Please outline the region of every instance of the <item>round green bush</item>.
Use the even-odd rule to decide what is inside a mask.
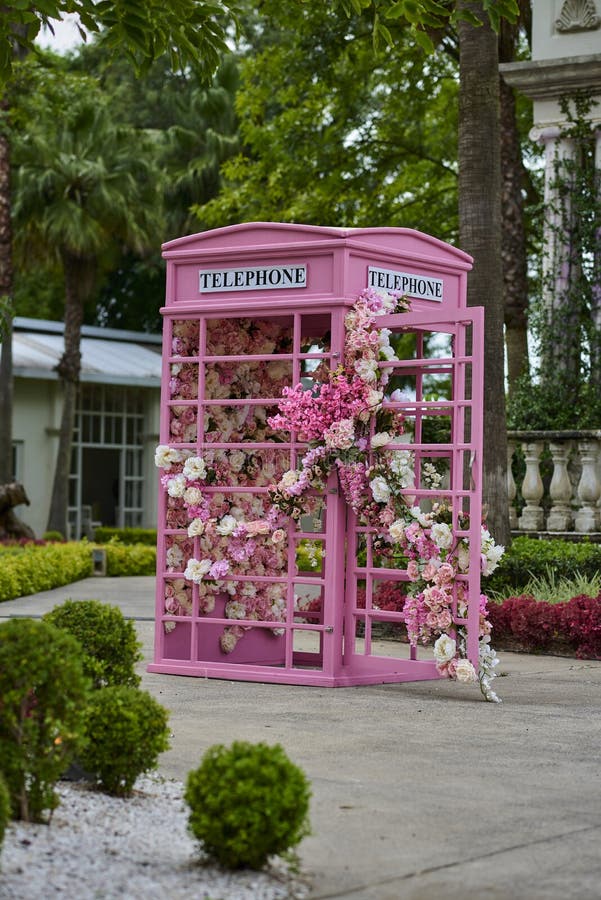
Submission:
[[[129,796],[138,775],[156,767],[159,754],[169,748],[168,712],[147,692],[121,685],[108,687],[93,694],[87,709],[86,722],[87,742],[79,758],[84,769],[93,775],[97,786],[106,793],[121,796]]]
[[[0,625],[0,760],[9,791],[13,816],[28,821],[43,821],[44,812],[55,808],[58,802],[53,786],[81,746],[83,733],[83,721],[90,685],[84,674],[81,647],[75,638],[46,622],[27,619],[13,619]]]
[[[269,856],[284,853],[297,845],[309,832],[308,814],[310,794],[309,782],[301,769],[291,762],[280,745],[270,746],[262,743],[234,742],[230,749],[220,744],[209,748],[203,757],[199,768],[188,773],[185,799],[190,808],[189,827],[195,838],[202,842],[205,851],[223,866],[230,869],[246,868],[259,869],[265,865]]]
[[[5,780],[0,773],[0,849],[2,846],[4,836],[10,817],[11,808],[9,791]]]
[[[135,664],[142,658],[133,620],[126,620],[118,607],[108,605],[96,600],[72,601],[68,600],[44,616],[44,620],[74,636],[82,645],[84,653],[84,670],[91,679],[94,687],[99,688],[116,685],[139,686],[140,678],[135,672]]]

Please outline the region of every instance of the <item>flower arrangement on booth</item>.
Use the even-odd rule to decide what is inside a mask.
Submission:
[[[252,574],[277,575],[288,565],[287,520],[297,520],[306,512],[311,490],[322,490],[331,472],[336,471],[342,493],[361,524],[375,530],[373,546],[381,558],[405,569],[411,586],[402,611],[411,645],[433,643],[438,672],[460,682],[478,682],[486,700],[499,701],[490,684],[498,659],[491,647],[485,595],[480,596],[478,672],[466,655],[466,624],[468,604],[467,577],[470,553],[466,538],[453,536],[452,512],[443,502],[435,503],[428,513],[411,504],[410,490],[415,484],[414,455],[402,441],[404,417],[394,404],[403,398],[397,390],[385,397],[390,368],[380,363],[397,359],[388,329],[378,327],[378,316],[409,310],[409,301],[399,294],[366,289],[346,315],[344,361],[336,370],[321,366],[312,375],[312,385],[283,386],[277,414],[264,417],[258,425],[261,435],[291,432],[308,445],[296,468],[278,472],[275,458],[268,459],[264,450],[242,454],[245,461],[237,460],[238,472],[249,466],[249,483],[269,485],[268,499],[242,494],[235,504],[213,488],[221,484],[231,484],[232,468],[223,450],[208,450],[201,459],[191,451],[159,446],[155,463],[165,471],[161,481],[168,494],[167,526],[187,529],[189,538],[198,536],[202,559],[188,558],[182,580],[198,584],[201,611],[212,611],[217,593],[229,593],[224,615],[236,621],[221,636],[222,651],[230,652],[244,633],[244,620],[284,621],[286,606],[283,584],[235,580],[235,575],[251,571],[245,564],[252,559]],[[277,343],[277,334],[257,335],[251,322],[246,333],[238,327],[229,335],[218,335],[230,354],[237,354],[252,344],[254,354],[273,352],[262,348],[269,342]],[[268,379],[272,388],[275,376],[268,363],[248,361],[253,370],[240,376],[239,396],[276,396],[260,378]],[[205,441],[239,440],[237,418],[217,421],[213,409],[205,417]],[[481,568],[483,575],[492,573],[504,551],[482,527]],[[177,579],[165,609],[187,610],[189,601]],[[228,390],[219,396],[236,397],[235,373],[218,371],[211,389],[218,392],[225,376]],[[424,460],[421,476],[435,488],[442,478],[434,466]],[[187,350],[195,338],[177,334]],[[455,530],[464,531],[467,523],[460,515]],[[275,379],[287,380],[287,372],[278,369]],[[180,382],[182,370],[171,374]]]

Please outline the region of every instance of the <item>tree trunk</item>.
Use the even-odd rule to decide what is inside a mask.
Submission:
[[[524,202],[522,189],[525,179],[516,115],[515,92],[500,76],[500,106],[502,201],[502,251],[505,336],[509,393],[520,376],[529,373],[527,330],[528,293],[526,236],[524,222]],[[514,61],[521,21],[528,28],[527,18],[531,12],[521,0],[520,22],[511,25],[506,19],[502,21],[498,41],[500,63]]]
[[[62,258],[65,277],[65,314],[64,351],[57,368],[63,387],[63,404],[56,461],[47,530],[60,532],[67,538],[68,532],[69,479],[71,467],[71,454],[77,394],[81,367],[81,330],[83,319],[84,301],[93,285],[94,269],[93,262],[88,259],[80,259],[64,252]]]
[[[13,288],[11,206],[10,179],[10,146],[7,134],[1,129],[0,134],[0,339],[1,343],[0,352],[0,483],[7,483],[13,480],[12,422],[13,408],[12,323],[13,312],[12,308]],[[8,111],[8,99],[6,93],[0,101],[0,113],[5,116]]]
[[[501,256],[501,186],[498,55],[497,39],[479,2],[471,0],[458,0],[458,8],[468,9],[482,20],[482,26],[477,28],[463,21],[459,23],[460,57],[459,134],[459,214],[461,247],[474,257],[474,268],[468,279],[468,305],[485,307],[484,412],[484,427],[485,441],[483,463],[483,494],[488,526],[498,543],[508,544],[510,540],[507,486],[507,446],[504,382],[503,309],[503,290]]]

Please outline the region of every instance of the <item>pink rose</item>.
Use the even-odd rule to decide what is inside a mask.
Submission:
[[[417,581],[419,578],[419,568],[417,562],[414,560],[410,560],[407,565],[407,572],[408,578],[412,581]]]
[[[424,567],[422,574],[423,578],[427,581],[431,581],[435,577],[437,570],[435,566],[429,561]]]
[[[283,542],[286,536],[284,529],[279,528],[274,530],[271,538],[273,543],[277,544]]]

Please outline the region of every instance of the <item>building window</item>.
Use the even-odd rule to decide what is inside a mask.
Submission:
[[[134,388],[89,384],[81,386],[78,397],[71,463],[69,521],[73,536],[91,535],[98,524],[120,527],[133,527],[141,525],[143,517],[143,447],[142,442],[145,414],[145,391]]]

